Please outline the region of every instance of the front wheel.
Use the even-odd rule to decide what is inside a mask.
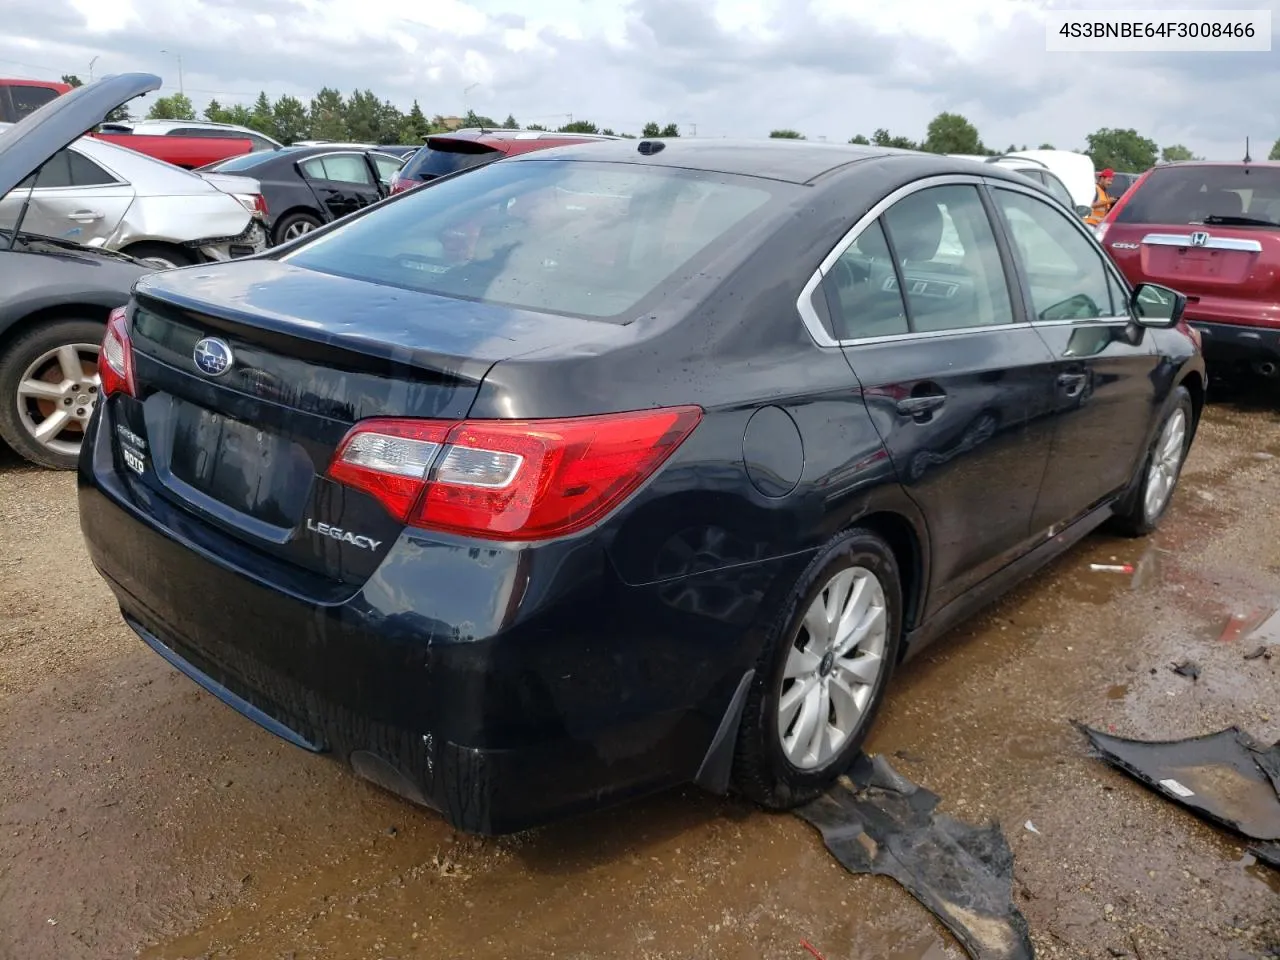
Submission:
[[[800,578],[767,638],[745,706],[734,762],[733,780],[740,793],[770,809],[787,809],[814,799],[844,773],[860,749],[884,696],[901,644],[902,592],[895,554],[881,538],[866,530],[854,529],[837,536],[821,550]]]
[[[276,243],[281,244],[297,239],[319,228],[322,224],[319,218],[307,213],[298,212],[289,215],[281,219],[275,226]]]
[[[1156,529],[1169,506],[1191,443],[1194,420],[1194,407],[1188,389],[1179,385],[1174,391],[1169,410],[1142,465],[1142,476],[1138,485],[1117,509],[1112,526],[1121,534],[1132,537],[1146,536]]]

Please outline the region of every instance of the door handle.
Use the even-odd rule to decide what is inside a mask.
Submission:
[[[918,396],[911,396],[898,401],[897,408],[900,413],[916,417],[929,414],[946,404],[946,394],[927,394]]]
[[[68,215],[68,219],[77,222],[84,223],[95,222],[104,218],[104,214],[99,211],[85,209],[76,211]]]
[[[1058,376],[1057,381],[1059,386],[1063,387],[1068,397],[1077,397],[1083,390],[1087,379],[1087,375],[1083,373],[1063,373]]]

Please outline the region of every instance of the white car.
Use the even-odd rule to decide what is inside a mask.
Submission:
[[[131,133],[139,135],[197,137],[231,137],[247,139],[253,144],[252,152],[281,149],[282,144],[260,132],[240,125],[205,121],[165,120],[147,120],[103,124],[100,129],[105,133]]]
[[[1012,169],[1044,185],[1055,198],[1081,215],[1087,215],[1088,209],[1082,212],[1080,208],[1091,208],[1095,195],[1095,178],[1092,160],[1087,155],[1063,150],[1026,150],[993,157],[972,155],[950,155],[957,158],[997,164],[1007,169]]]
[[[120,146],[90,137],[83,137],[53,155],[41,168],[38,181],[31,175],[0,200],[0,229],[12,227],[25,204],[29,203],[23,222],[25,231],[128,254],[162,268],[233,259],[266,250],[265,206],[257,180],[238,176],[198,175]]]

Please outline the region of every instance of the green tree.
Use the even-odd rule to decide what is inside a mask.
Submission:
[[[252,113],[250,109],[243,104],[234,104],[227,112],[228,118],[226,122],[245,127],[249,127],[252,121]]]
[[[605,136],[615,136],[617,135],[612,128],[603,128],[600,133]]]
[[[307,110],[299,99],[290,95],[281,95],[271,107],[276,138],[286,145],[309,137],[310,126]]]
[[[272,104],[263,90],[258,96],[251,111],[251,120],[248,127],[273,138],[278,138]]]
[[[592,121],[575,121],[560,127],[558,132],[596,134],[599,132],[598,127]]]
[[[680,134],[678,125],[674,123],[668,123],[661,129],[659,136],[665,138],[676,138],[680,137]]]
[[[851,138],[849,142],[850,144],[859,145],[870,145],[871,141],[863,135],[859,134]]]
[[[529,124],[524,127],[525,130],[530,131],[540,131],[544,132],[548,129],[544,125],[533,123],[535,124]]]
[[[1102,128],[1087,136],[1088,147],[1087,152],[1098,170],[1106,168],[1137,171],[1146,170],[1156,164],[1158,148],[1155,142],[1138,134],[1134,129]]]
[[[629,133],[622,133],[618,135],[624,139],[636,139],[636,135]]]
[[[509,113],[503,123],[503,128],[506,129],[519,130],[520,126],[514,117],[514,115]]]
[[[477,114],[472,110],[468,110],[463,121],[463,126],[469,128],[499,129],[501,127],[496,120],[487,116]]]
[[[650,121],[644,125],[641,132],[641,136],[647,138],[654,138],[659,136],[661,128],[656,122]]]
[[[205,119],[210,122],[219,123],[225,123],[232,122],[228,119],[231,113],[225,108],[215,99],[211,99],[204,109],[203,114]]]
[[[400,142],[407,144],[421,144],[430,133],[430,123],[421,109],[418,100],[414,99],[410,112],[403,117],[400,127]]]
[[[880,128],[874,131],[871,139],[873,144],[877,146],[899,149],[918,149],[918,144],[911,139],[901,136],[893,136],[884,128]]]
[[[1037,149],[1042,150],[1052,150],[1056,149],[1053,144],[1049,143],[1041,143]]]
[[[1268,159],[1273,161],[1280,160],[1280,139],[1278,139],[1273,146],[1268,157]]]
[[[776,139],[788,139],[801,140],[806,139],[802,134],[797,131],[790,129],[775,129],[770,132],[769,137]]]
[[[974,125],[960,114],[944,112],[936,116],[928,125],[925,140],[920,146],[923,151],[939,154],[962,154],[971,155],[984,154],[986,150]]]
[[[83,85],[82,81],[76,75],[68,74],[64,74],[61,78],[62,82],[74,88],[79,87]]]
[[[1160,158],[1162,162],[1170,162],[1196,160],[1201,158],[1195,156],[1190,149],[1180,144],[1168,145],[1162,149]]]
[[[184,94],[179,93],[166,97],[159,97],[152,104],[147,119],[176,120],[196,120],[196,115],[192,103]]]
[[[382,106],[375,94],[369,89],[353,91],[346,101],[346,138],[359,143],[371,143],[376,141],[381,122]]]
[[[383,100],[379,107],[375,129],[375,136],[371,142],[378,144],[398,143],[400,139],[400,130],[404,117],[400,110],[389,100]]]
[[[309,107],[312,138],[326,140],[341,141],[349,139],[346,115],[346,103],[338,90],[326,87],[321,89],[311,101]]]

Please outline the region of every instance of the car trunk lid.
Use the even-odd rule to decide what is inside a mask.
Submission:
[[[459,420],[465,416],[488,369],[497,361],[574,335],[564,327],[590,323],[402,290],[308,270],[266,259],[154,275],[138,283],[131,326],[136,398],[123,397],[115,409],[120,460],[143,490],[140,507],[153,495],[276,558],[336,580],[361,583],[375,569],[401,528],[372,496],[324,478],[335,449],[355,421],[375,416]]]

